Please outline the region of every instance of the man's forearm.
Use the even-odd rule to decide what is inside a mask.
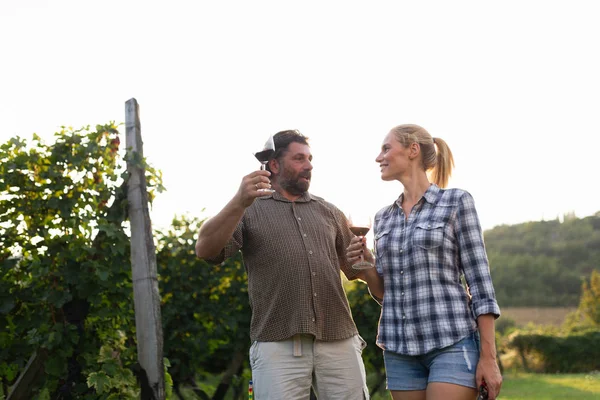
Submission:
[[[234,198],[216,215],[203,223],[200,229],[195,249],[197,256],[201,258],[216,257],[229,241],[239,222],[243,216],[245,208]]]

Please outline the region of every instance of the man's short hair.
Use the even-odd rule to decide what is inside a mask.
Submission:
[[[305,136],[297,130],[286,130],[276,133],[273,137],[275,147],[275,151],[273,155],[270,159],[278,159],[285,155],[287,151],[290,144],[295,142],[300,144],[309,145],[308,140],[310,139]],[[265,168],[271,172],[268,163]]]

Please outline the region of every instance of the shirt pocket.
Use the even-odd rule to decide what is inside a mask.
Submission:
[[[416,225],[413,236],[413,245],[426,250],[433,250],[442,246],[444,238],[444,222],[421,222]]]
[[[389,232],[390,234],[390,228],[377,232],[374,238],[375,242],[376,258],[379,259],[383,256],[384,252],[389,248],[390,242],[389,244],[390,237]]]

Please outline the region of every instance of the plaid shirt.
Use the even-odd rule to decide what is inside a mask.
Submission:
[[[407,220],[401,206],[403,195],[393,204],[380,210],[375,217],[374,228],[377,272],[384,277],[384,296],[378,334],[377,343],[382,349],[406,355],[419,355],[454,344],[477,329],[476,317],[483,314],[501,315],[496,301],[481,229],[473,199],[468,192],[458,189],[443,190],[432,184],[413,208]],[[463,275],[466,281],[467,290],[461,281]]]

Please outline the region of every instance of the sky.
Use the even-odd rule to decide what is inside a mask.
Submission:
[[[77,127],[125,121],[125,102],[133,97],[139,101],[144,152],[149,162],[162,171],[167,191],[159,195],[150,210],[154,228],[167,228],[174,216],[184,214],[203,218],[216,214],[235,193],[243,177],[260,167],[252,153],[259,150],[270,135],[284,129],[297,129],[310,138],[314,169],[311,192],[335,204],[347,214],[371,214],[394,201],[403,189],[399,182],[382,182],[375,160],[384,137],[396,124],[417,123],[449,144],[457,164],[448,186],[463,188],[473,194],[483,229],[505,224],[554,219],[570,212],[582,218],[600,211],[598,180],[600,137],[600,26],[594,1],[433,1],[413,2],[391,1],[126,1],[1,0],[0,5],[0,143],[16,135],[29,139],[34,132],[49,141],[61,125]]]

